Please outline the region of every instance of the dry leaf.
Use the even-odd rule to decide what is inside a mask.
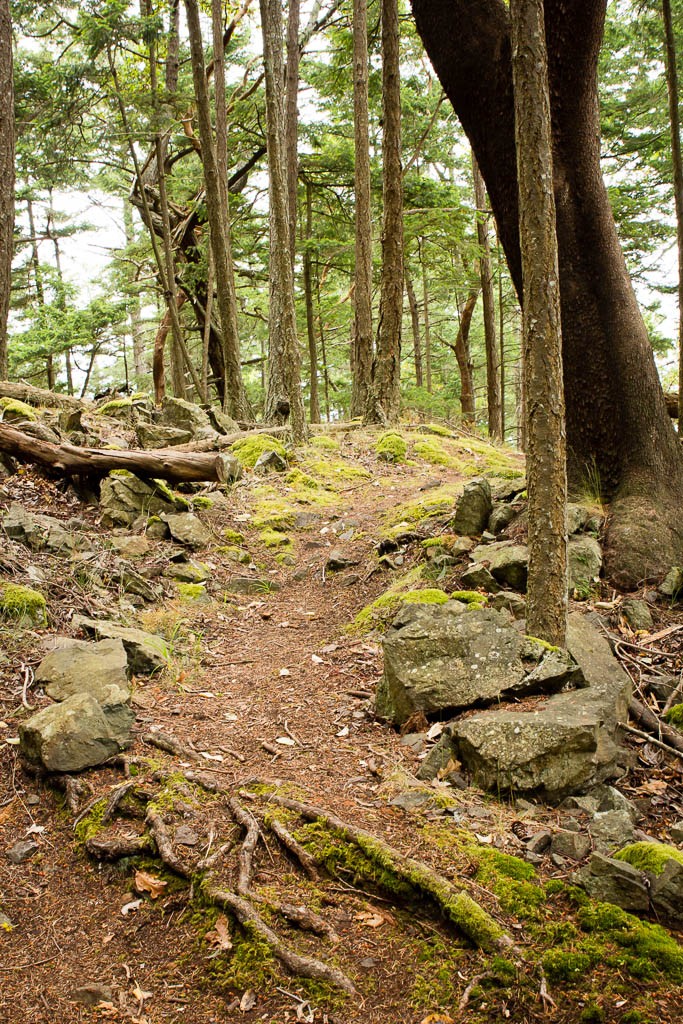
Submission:
[[[290,738],[286,736],[276,737],[276,743],[286,746],[296,746],[295,741]]]
[[[349,727],[345,726],[337,732],[336,736],[339,737],[348,737],[350,732]]]
[[[385,924],[385,918],[380,914],[368,911],[361,911],[354,915],[354,920],[355,920],[371,928],[378,928]]]
[[[226,916],[222,914],[217,918],[213,929],[206,933],[205,937],[207,941],[221,949],[227,951],[231,950],[233,946],[230,936],[229,929],[229,925]]]
[[[148,892],[151,899],[156,899],[163,894],[168,884],[168,882],[148,872],[141,870],[137,870],[135,874],[135,887],[138,892]]]
[[[657,795],[661,795],[667,792],[668,784],[662,780],[653,779],[645,782],[640,786],[640,789],[645,792]]]
[[[240,1001],[239,1010],[244,1013],[252,1009],[256,1003],[256,995],[253,990],[248,989],[244,993]]]
[[[224,759],[222,755],[218,754],[212,754],[204,751],[200,751],[200,755],[205,759],[211,761],[219,762],[223,762]]]
[[[438,738],[442,733],[444,729],[444,722],[436,722],[431,726],[427,732],[426,737],[428,740],[432,740]]]
[[[136,984],[132,990],[132,994],[137,1001],[141,1004],[150,999],[154,994],[150,991],[146,991],[141,989],[139,985]]]
[[[322,664],[324,663],[323,658],[315,654],[311,654],[311,661],[315,664]]]

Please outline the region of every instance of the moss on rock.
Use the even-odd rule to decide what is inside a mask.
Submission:
[[[643,841],[630,844],[614,854],[614,858],[625,862],[638,870],[658,876],[664,871],[667,861],[674,860],[683,865],[683,852],[675,847],[660,843]]]
[[[42,626],[47,625],[47,611],[46,600],[43,594],[31,588],[17,584],[7,583],[0,586],[0,617],[23,624]]]
[[[0,420],[5,420],[9,422],[23,420],[36,421],[37,417],[33,408],[27,404],[16,399],[5,397],[0,398]]]
[[[683,704],[676,704],[669,709],[664,716],[666,722],[677,727],[683,727]]]
[[[255,434],[249,437],[235,441],[230,447],[231,451],[239,461],[243,468],[253,468],[259,458],[264,452],[273,451],[282,457],[286,459],[286,450],[281,441],[268,434]]]
[[[407,451],[407,443],[403,437],[397,431],[387,431],[380,436],[375,445],[375,452],[380,460],[392,463],[398,463],[404,461]]]

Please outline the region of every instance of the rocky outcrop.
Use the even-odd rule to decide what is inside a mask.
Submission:
[[[134,716],[126,704],[102,705],[88,693],[76,693],[60,703],[51,705],[34,715],[19,728],[20,748],[29,761],[42,764],[48,771],[65,772],[76,772],[101,763],[128,746],[131,738],[130,729]]]
[[[473,479],[466,484],[461,495],[457,499],[453,518],[450,525],[454,533],[469,536],[480,534],[486,527],[493,508],[490,484],[486,478],[481,477]]]
[[[70,555],[77,550],[86,550],[91,546],[87,538],[80,534],[67,529],[62,522],[50,516],[28,512],[21,504],[13,502],[2,519],[2,527],[7,537],[20,543],[36,552],[47,550],[54,554]]]
[[[169,656],[168,647],[163,637],[134,628],[125,626],[109,621],[91,619],[77,614],[73,619],[73,625],[81,630],[88,636],[94,637],[100,640],[105,639],[120,640],[126,652],[130,672],[146,676],[162,669],[168,664]]]
[[[116,471],[102,480],[100,487],[100,502],[103,526],[130,526],[143,514],[151,516],[165,513],[172,514],[179,511],[179,501],[167,487],[158,483],[148,483],[126,471]]]

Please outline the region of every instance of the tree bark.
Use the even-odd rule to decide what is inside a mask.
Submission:
[[[285,123],[283,89],[283,41],[282,12],[279,0],[260,0],[266,84],[266,129],[269,175],[269,202],[270,248],[269,271],[270,285],[268,386],[266,399],[265,416],[270,422],[283,423],[289,416],[294,439],[301,442],[306,436],[305,415],[300,383],[300,356],[297,336],[294,297],[293,271],[290,255],[289,222],[285,146]]]
[[[317,348],[313,304],[312,269],[311,252],[310,248],[312,235],[312,184],[307,180],[306,185],[306,202],[305,245],[303,259],[303,276],[309,358],[310,387],[309,416],[311,423],[320,423],[320,410],[318,388],[318,371]]]
[[[165,450],[149,451],[84,448],[66,444],[59,445],[40,440],[4,423],[0,423],[0,450],[21,460],[46,466],[65,476],[101,477],[116,469],[124,469],[143,477],[164,479],[172,482],[215,481],[225,483],[230,477],[231,461],[219,454],[211,453],[181,452]]]
[[[498,440],[502,440],[500,377],[500,361],[496,335],[494,298],[488,226],[487,200],[484,182],[476,162],[476,158],[472,152],[472,167],[476,208],[477,212],[476,221],[477,235],[480,252],[479,261],[485,342],[487,390],[488,431],[490,436]]]
[[[679,94],[676,47],[670,0],[662,0],[662,13],[665,37],[665,59],[673,172],[673,184],[676,216],[678,261],[678,300],[679,322],[678,340],[679,354],[679,424],[683,419],[683,190],[683,159],[681,151],[681,138],[679,104]]]
[[[429,293],[427,275],[427,269],[424,257],[424,239],[420,239],[420,258],[422,269],[423,299],[424,332],[425,348],[425,363],[426,385],[428,393],[432,394],[432,360],[431,327],[429,311]]]
[[[298,176],[298,101],[300,50],[299,42],[300,0],[289,0],[287,28],[287,52],[285,82],[286,157],[290,251],[292,266],[294,266],[296,250]]]
[[[683,530],[678,509],[683,498],[683,456],[667,412],[649,340],[630,282],[601,173],[597,69],[607,0],[545,0],[562,322],[569,479],[574,491],[585,485],[586,477],[598,478],[603,498],[612,501],[605,556],[607,572],[617,584],[632,588],[646,578],[658,576],[683,558]],[[521,295],[521,279],[509,13],[503,0],[412,0],[417,25],[439,77],[469,137],[486,184],[515,287]]]
[[[567,619],[567,539],[566,508],[567,492],[559,280],[552,165],[552,147],[543,0],[511,0],[512,50],[523,288],[523,344],[526,378],[528,447],[527,451],[529,571],[527,589],[526,632],[554,645],[565,647]]]
[[[8,359],[7,350],[8,346],[7,325],[10,301],[11,269],[13,254],[14,217],[15,147],[13,68],[12,27],[9,0],[0,0],[0,380],[7,377]]]
[[[421,343],[419,310],[416,296],[412,280],[407,270],[405,274],[406,291],[408,299],[411,318],[411,322],[414,348],[414,362],[416,382],[416,387],[423,388],[423,382],[422,347]]]
[[[352,374],[351,417],[360,417],[365,413],[372,374],[373,342],[372,309],[372,238],[371,177],[369,143],[369,76],[367,26],[367,0],[353,0],[353,65],[355,182],[355,258],[354,281],[354,323],[351,360]]]
[[[369,423],[392,423],[398,421],[400,409],[400,371],[403,298],[403,203],[401,141],[400,63],[398,0],[382,0],[382,87],[383,133],[383,209],[382,264],[380,306],[376,349],[365,417]]]
[[[473,287],[459,312],[459,324],[455,344],[448,344],[455,354],[459,369],[461,384],[460,400],[461,406],[461,415],[463,424],[470,426],[474,424],[476,409],[475,404],[474,369],[471,357],[469,342],[469,333],[472,319],[478,297],[478,289]]]

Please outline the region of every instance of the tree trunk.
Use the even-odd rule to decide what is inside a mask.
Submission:
[[[303,275],[310,374],[310,391],[309,414],[311,423],[320,423],[320,411],[318,389],[317,349],[313,305],[312,272],[312,263],[310,246],[312,234],[312,184],[307,180],[306,185],[306,206],[305,243],[303,261]]]
[[[459,325],[455,345],[449,345],[455,353],[458,364],[461,382],[461,392],[460,396],[462,424],[470,426],[475,423],[475,409],[474,369],[471,358],[469,342],[469,334],[472,318],[478,298],[478,289],[472,288],[462,308],[459,312]]]
[[[423,388],[423,382],[422,349],[421,343],[419,310],[412,279],[406,270],[405,276],[406,288],[410,311],[414,349],[414,360],[416,383],[416,387]]]
[[[267,420],[282,424],[289,416],[294,439],[301,442],[306,436],[305,415],[300,383],[300,357],[297,337],[292,263],[290,257],[288,198],[285,153],[285,125],[283,88],[283,49],[282,12],[279,0],[260,0],[266,84],[266,129],[269,175],[269,202],[270,248],[269,271],[270,284],[268,385],[265,414]]]
[[[36,298],[38,307],[42,309],[45,305],[45,294],[42,269],[40,259],[32,198],[28,197],[26,202],[31,248],[30,265],[32,269]],[[53,392],[55,382],[52,355],[51,353],[46,353],[46,381],[48,390]]]
[[[298,170],[298,106],[300,48],[299,44],[300,0],[289,0],[287,31],[287,52],[285,81],[286,157],[290,251],[291,262],[294,267],[296,249]]]
[[[372,378],[365,418],[369,423],[392,423],[398,421],[400,409],[400,371],[403,298],[403,205],[401,140],[400,63],[398,0],[382,0],[382,79],[383,141],[383,217],[381,290],[376,352],[372,369]]]
[[[11,398],[39,408],[42,407],[51,408],[76,409],[85,407],[85,403],[74,397],[58,394],[44,389],[21,383],[13,383],[2,381],[0,385],[0,398]]]
[[[472,167],[476,208],[477,212],[476,221],[477,235],[480,253],[479,257],[486,359],[488,430],[490,436],[498,440],[502,440],[500,383],[500,362],[496,336],[494,299],[488,226],[487,200],[484,182],[478,167],[474,153],[472,153]]]
[[[658,576],[683,558],[683,533],[679,509],[683,496],[683,456],[667,412],[649,340],[630,282],[601,173],[597,69],[607,0],[545,0],[551,108],[566,406],[569,480],[575,491],[589,477],[599,480],[602,496],[612,500],[606,550],[606,569],[615,583],[633,588],[646,578]],[[412,0],[417,25],[439,77],[469,137],[486,184],[515,287],[521,295],[521,279],[509,13],[503,0]]]
[[[13,254],[14,215],[15,149],[12,26],[9,0],[0,0],[0,379],[7,378],[7,324],[10,300],[11,270]]]
[[[678,260],[678,295],[679,329],[678,335],[679,357],[679,423],[683,421],[683,258],[683,160],[681,150],[681,142],[677,61],[674,30],[670,0],[662,0],[662,12],[665,34],[665,59],[673,170],[673,183],[676,215]]]
[[[85,448],[66,444],[59,445],[40,440],[4,423],[0,423],[0,451],[22,460],[46,466],[65,476],[101,477],[116,469],[124,469],[143,477],[163,479],[174,482],[207,481],[227,482],[231,476],[233,460],[222,455],[213,453],[178,452],[168,450],[146,451]]]
[[[134,370],[138,386],[140,385],[146,373],[145,360],[145,340],[141,320],[141,310],[140,295],[135,286],[136,280],[132,273],[129,279],[130,291],[127,304],[129,311],[133,349]],[[126,245],[131,246],[135,239],[135,235],[133,221],[132,206],[126,198],[123,203],[123,219]]]
[[[225,369],[224,406],[233,418],[245,420],[253,418],[242,382],[236,296],[231,251],[227,180],[227,137],[225,99],[225,87],[221,16],[222,6],[219,0],[212,0],[213,20],[215,95],[216,101],[216,145],[214,143],[198,6],[196,0],[185,0],[191,54],[192,70],[201,145],[201,156],[206,192],[206,203],[217,290],[217,301],[221,323]]]
[[[523,288],[523,343],[526,377],[528,447],[527,452],[529,569],[527,589],[526,632],[554,645],[565,647],[567,620],[567,536],[566,513],[567,487],[558,262],[552,168],[552,147],[543,0],[511,0],[512,49]]]
[[[425,347],[425,360],[426,386],[428,393],[432,394],[432,361],[431,328],[429,312],[429,293],[427,275],[427,269],[424,257],[424,239],[421,239],[420,248],[420,257],[422,268],[423,300],[424,331]]]
[[[369,142],[369,111],[368,88],[369,77],[367,23],[367,0],[354,0],[353,11],[354,139],[355,165],[354,175],[355,189],[355,259],[354,282],[354,324],[351,361],[352,373],[351,417],[360,417],[365,413],[372,374],[373,342],[372,329],[372,236],[371,181]]]

